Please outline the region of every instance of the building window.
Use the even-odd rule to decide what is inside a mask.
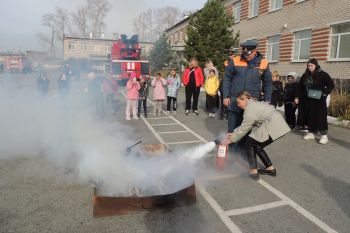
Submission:
[[[275,11],[281,9],[283,5],[283,1],[281,0],[271,0],[270,11]]]
[[[80,43],[80,50],[83,51],[88,51],[88,44],[86,43]]]
[[[268,38],[267,54],[267,58],[269,62],[277,62],[279,60],[279,56],[280,40],[280,35],[275,36],[269,37]]]
[[[259,0],[249,0],[249,15],[250,19],[252,17],[254,17],[258,15],[259,7]]]
[[[69,43],[68,45],[68,49],[71,50],[75,50],[75,43]]]
[[[233,12],[234,22],[237,23],[240,21],[241,3],[242,2],[236,2],[238,3],[234,4],[234,10]]]
[[[311,39],[311,30],[305,30],[303,31],[295,32],[294,37],[294,45],[293,60],[296,61],[304,61],[308,59],[309,59],[310,55]]]
[[[95,45],[95,50],[94,48],[95,52],[100,52],[100,45]]]
[[[333,25],[331,28],[332,33],[331,36],[331,41],[330,58],[333,59],[341,59],[346,58],[346,59],[350,58],[350,22],[346,22],[348,23],[337,24],[339,25]]]
[[[105,45],[106,52],[109,53],[111,52],[111,45],[107,44],[108,45]]]

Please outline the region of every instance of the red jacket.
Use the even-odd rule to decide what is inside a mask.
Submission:
[[[203,86],[204,82],[204,77],[202,71],[203,70],[199,67],[196,67],[194,71],[195,73],[195,75],[196,87],[200,87]],[[190,73],[191,69],[189,68],[187,68],[184,73],[182,79],[183,84],[186,86],[188,85],[190,78]]]

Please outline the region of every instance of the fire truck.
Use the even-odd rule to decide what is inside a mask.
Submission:
[[[149,75],[149,61],[141,59],[141,49],[138,35],[134,35],[130,38],[123,34],[122,34],[119,39],[113,42],[111,50],[111,73],[116,80],[122,85],[125,85],[129,78],[129,74],[132,72],[136,72],[136,77],[140,77],[142,75]]]

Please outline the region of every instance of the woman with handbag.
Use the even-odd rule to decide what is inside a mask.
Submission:
[[[331,92],[334,88],[334,83],[329,74],[322,70],[319,65],[317,60],[313,58],[308,61],[306,70],[302,76],[299,83],[300,96],[299,99],[304,101],[301,101],[299,106],[298,123],[303,125],[307,125],[309,132],[305,135],[303,137],[304,140],[315,140],[315,134],[320,133],[322,138],[319,141],[320,144],[326,144],[328,141],[327,133],[328,129],[327,114],[327,106],[326,101],[327,97]]]

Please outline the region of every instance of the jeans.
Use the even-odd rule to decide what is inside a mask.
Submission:
[[[141,111],[141,105],[143,105],[144,112],[144,116],[147,117],[147,99],[145,98],[142,99],[141,97],[138,101],[138,117],[140,117]]]
[[[173,102],[173,105],[172,110],[175,111],[177,110],[177,99],[178,98],[174,97],[167,96],[167,111],[170,111],[171,107],[171,102]]]
[[[234,129],[238,127],[242,123],[243,119],[243,112],[237,112],[228,110],[228,132],[231,133],[235,130]]]

